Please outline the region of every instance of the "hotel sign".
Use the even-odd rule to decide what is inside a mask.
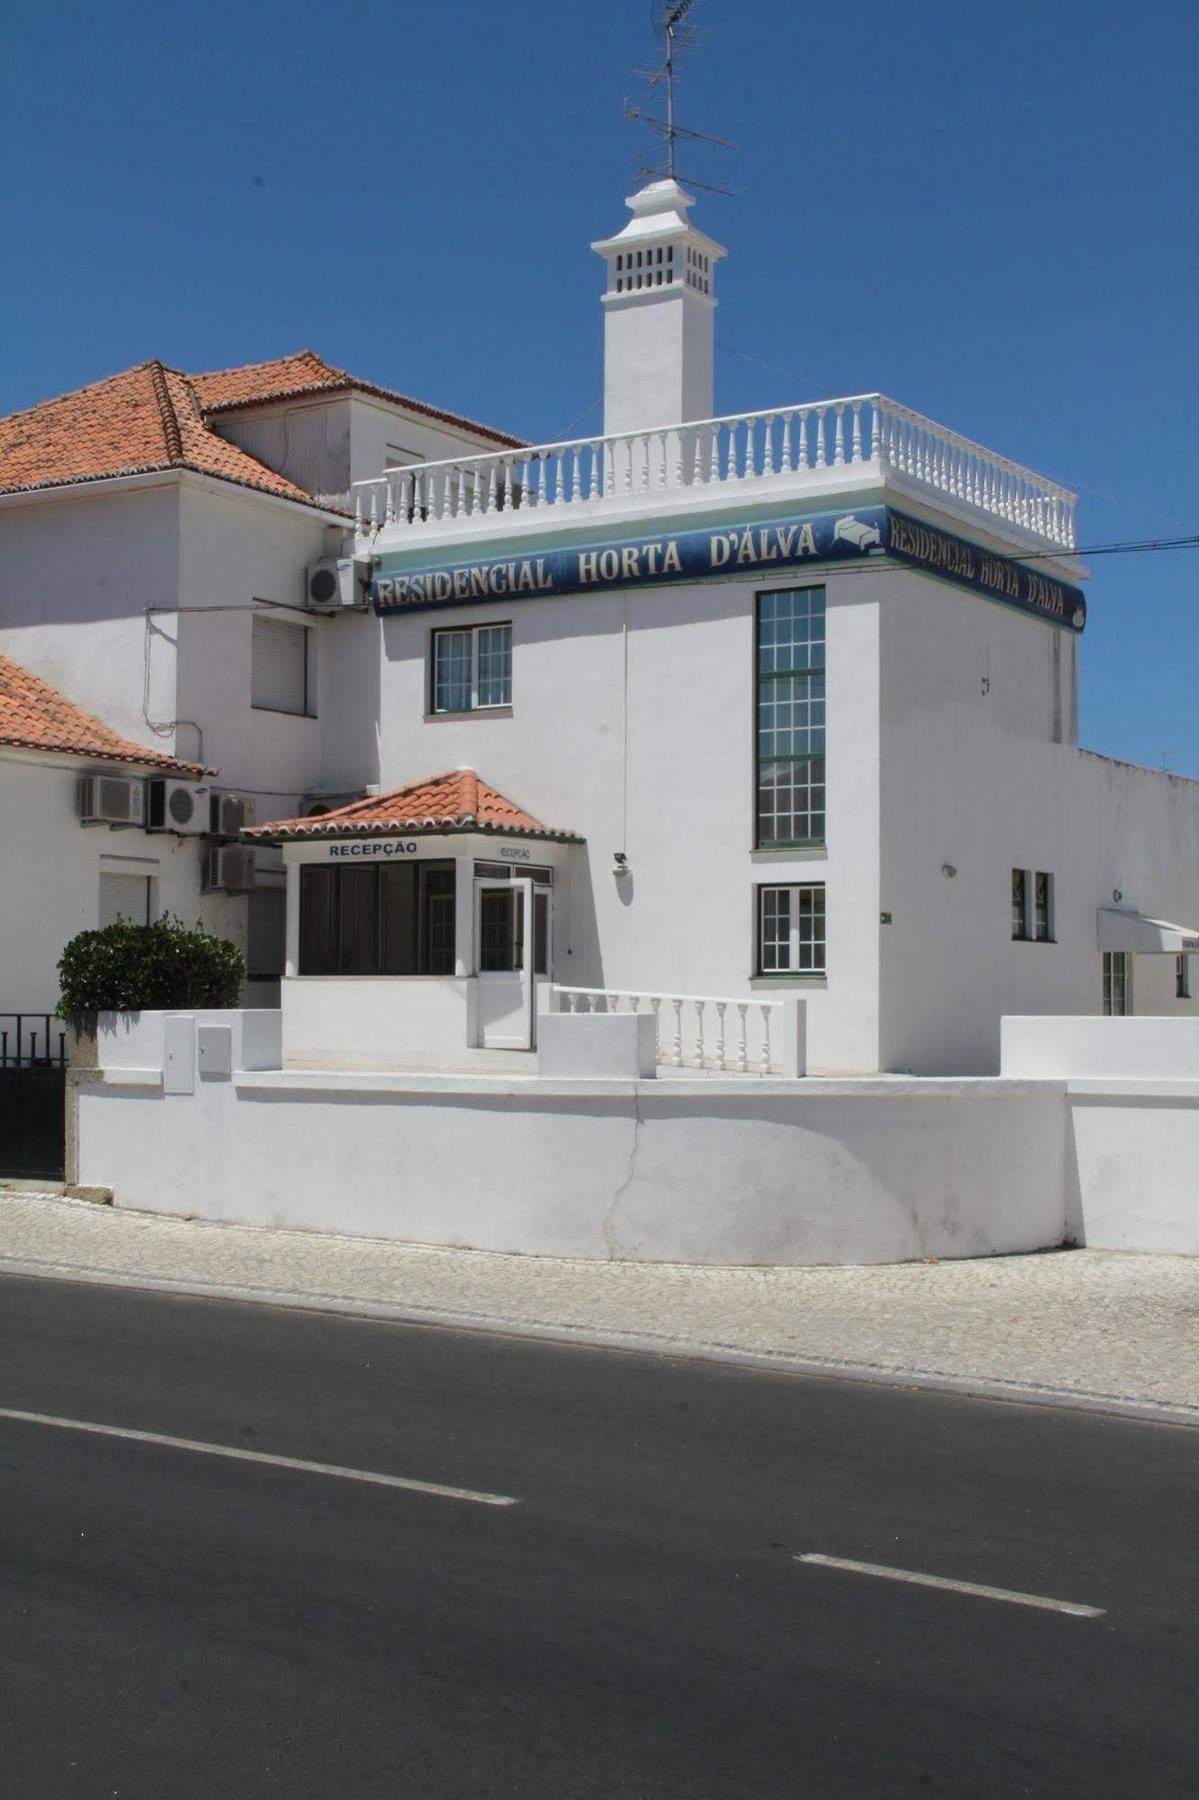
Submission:
[[[1022,560],[997,554],[882,505],[845,512],[825,512],[549,550],[539,554],[376,571],[372,584],[375,609],[380,614],[416,612],[500,600],[505,602],[737,576],[755,577],[888,556],[1076,633],[1085,625],[1086,607],[1081,590],[1038,573]]]

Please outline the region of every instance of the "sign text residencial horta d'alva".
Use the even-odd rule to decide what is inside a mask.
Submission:
[[[872,506],[845,513],[825,512],[548,550],[537,554],[376,571],[372,584],[375,609],[380,614],[415,612],[496,600],[513,601],[741,575],[761,575],[877,556],[889,556],[1070,631],[1082,631],[1087,609],[1081,589],[1041,574],[1024,561],[1001,555],[884,506]]]

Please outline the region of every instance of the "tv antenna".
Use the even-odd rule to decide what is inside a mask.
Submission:
[[[679,124],[676,110],[676,66],[679,58],[695,45],[701,34],[694,22],[687,22],[695,0],[653,0],[652,17],[655,34],[662,39],[663,59],[655,69],[633,71],[647,82],[651,95],[656,96],[660,87],[665,89],[665,117],[647,110],[633,99],[625,98],[624,109],[625,120],[648,125],[665,144],[665,162],[660,166],[652,166],[644,158],[640,159],[638,174],[641,179],[679,179],[675,148],[679,139],[709,143],[732,151],[740,148],[728,140]],[[734,193],[730,188],[684,176],[689,185],[730,196]]]

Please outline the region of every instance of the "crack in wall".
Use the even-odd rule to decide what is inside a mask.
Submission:
[[[616,1190],[602,1220],[601,1230],[607,1254],[609,1260],[619,1260],[615,1216],[633,1183],[640,1147],[641,1130],[644,1122],[640,1104],[640,1081],[635,1081],[633,1085],[633,1131],[625,1175]]]

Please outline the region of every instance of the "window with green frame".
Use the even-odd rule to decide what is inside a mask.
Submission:
[[[756,639],[756,846],[766,848],[823,843],[825,836],[825,588],[817,587],[766,591],[757,596]]]
[[[409,863],[350,868],[308,865],[300,870],[300,975],[453,975],[455,963],[455,866],[452,861],[422,860]]]

